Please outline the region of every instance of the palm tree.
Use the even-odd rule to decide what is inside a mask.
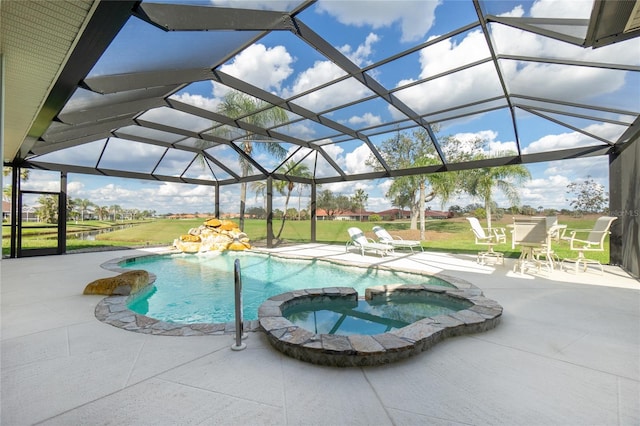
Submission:
[[[84,221],[84,215],[88,208],[95,205],[94,203],[87,199],[75,199],[74,202],[76,207],[79,208],[81,215],[81,221]]]
[[[108,217],[109,213],[109,211],[108,207],[104,206],[101,206],[96,209],[96,214],[97,214],[100,221],[104,220],[105,217]]]
[[[518,187],[527,180],[531,178],[530,172],[523,164],[502,166],[482,168],[469,171],[466,175],[467,181],[466,187],[470,195],[478,197],[484,201],[487,220],[487,228],[491,230],[491,207],[493,200],[494,188],[498,189],[504,193],[513,205],[519,204],[519,200]],[[483,155],[478,155],[477,159],[487,158]],[[509,154],[497,154],[501,157]]]
[[[261,196],[263,197],[263,207],[266,212],[266,202],[265,193],[267,186],[266,182],[264,181],[255,181],[257,182],[252,182],[250,186],[251,190],[255,192],[255,200],[257,201],[258,197]]]
[[[117,218],[118,214],[120,214],[122,210],[121,206],[117,205],[111,205],[109,208],[109,209],[113,216],[113,221],[116,221],[117,223]]]
[[[280,239],[281,233],[282,233],[287,215],[288,205],[290,198],[290,196],[296,184],[292,181],[282,181],[278,180],[275,184],[276,189],[284,196],[286,188],[286,197],[284,209],[285,214],[283,214],[282,219],[281,226],[276,239]],[[302,163],[297,163],[291,159],[285,166],[286,170],[285,175],[288,175],[300,177],[310,177],[309,167]]]
[[[270,105],[261,100],[237,91],[231,91],[225,96],[223,101],[218,108],[218,112],[235,119],[242,118],[242,121],[255,126],[266,128],[276,126],[287,121],[288,117],[285,110],[279,107],[267,108]],[[267,140],[263,143],[256,145],[278,159],[283,159],[286,154],[286,150],[278,142],[268,141],[266,137],[256,134],[251,134],[244,137],[239,146],[247,157],[241,156],[239,158],[241,169],[241,177],[244,178],[248,176],[252,168],[250,163],[247,158],[252,156],[254,148],[254,141]],[[241,183],[239,229],[244,230],[244,217],[246,202],[246,197],[247,183],[243,180]],[[261,111],[254,114],[250,114],[255,111]]]

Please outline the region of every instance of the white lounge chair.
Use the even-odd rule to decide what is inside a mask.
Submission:
[[[614,217],[604,216],[598,218],[592,229],[580,230],[571,230],[569,237],[563,238],[570,242],[570,249],[574,251],[578,251],[578,257],[571,259],[563,259],[562,264],[571,263],[575,264],[575,272],[577,273],[581,265],[583,265],[583,271],[587,272],[588,264],[599,266],[602,275],[603,269],[602,264],[598,261],[593,259],[589,259],[584,256],[584,251],[604,251],[604,242],[605,238],[610,232],[611,224],[618,218]],[[587,235],[586,238],[578,239],[576,235]]]
[[[420,247],[422,251],[424,251],[421,245],[420,241],[414,240],[407,240],[403,239],[399,236],[393,236],[389,234],[387,230],[380,226],[376,226],[371,228],[378,238],[380,243],[388,244],[393,246],[396,248],[410,248],[413,253],[413,247]]]
[[[467,219],[471,225],[471,229],[475,237],[475,244],[488,246],[487,251],[482,251],[477,254],[477,262],[485,265],[487,258],[494,258],[496,263],[504,264],[504,257],[503,253],[495,252],[492,247],[498,244],[498,237],[490,230],[483,228],[477,218],[473,217],[468,217]]]
[[[355,227],[352,227],[348,229],[350,240],[346,244],[345,252],[348,252],[351,246],[358,248],[363,256],[364,256],[365,251],[372,251],[381,255],[384,256],[394,251],[394,247],[392,245],[375,242],[374,240],[367,238],[359,228]]]

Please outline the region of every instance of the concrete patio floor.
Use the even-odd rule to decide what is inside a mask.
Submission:
[[[437,253],[399,253],[385,258],[344,252],[344,246],[308,244],[280,248],[275,251],[438,272],[471,281],[505,308],[501,323],[489,332],[447,339],[428,351],[401,362],[378,367],[334,368],[317,366],[291,359],[272,349],[261,332],[250,333],[245,351],[232,351],[233,336],[174,337],[145,335],[116,328],[96,320],[93,310],[102,297],[81,295],[87,282],[115,274],[98,266],[109,260],[152,250],[130,250],[2,260],[1,267],[1,424],[9,426],[34,424],[59,425],[182,425],[187,424],[274,425],[486,425],[640,425],[640,283],[616,267],[605,267],[604,277],[594,273],[574,274],[562,271],[522,275],[512,272],[513,259],[502,266],[482,266],[475,263],[475,257]],[[336,283],[315,283],[319,286],[332,286]]]

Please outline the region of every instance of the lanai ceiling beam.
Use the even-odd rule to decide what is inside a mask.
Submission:
[[[61,142],[50,143],[41,141],[38,141],[31,150],[30,159],[34,156],[39,156],[53,152],[86,144],[106,139],[112,135],[111,131],[106,131],[104,132],[90,135],[74,139],[66,139]]]
[[[509,95],[509,90],[506,84],[497,56],[495,48],[488,29],[487,22],[480,6],[479,0],[472,0],[482,29],[483,35],[491,56],[493,64],[503,92],[503,94],[508,104],[512,127],[513,128],[518,155],[522,155],[522,150],[517,123],[515,115],[515,109]]]
[[[172,4],[150,3],[143,2],[135,10],[135,15],[141,19],[166,31],[218,31],[222,30],[245,31],[289,30],[292,24],[288,12],[234,8]]]
[[[625,110],[618,109],[592,105],[582,104],[547,98],[543,98],[520,94],[514,93],[511,97],[524,99],[543,103],[547,103],[561,105],[571,107],[604,112],[610,113],[618,115],[623,115],[636,117],[638,113]]]
[[[504,157],[491,158],[470,162],[452,163],[446,169],[441,165],[437,165],[399,170],[395,170],[389,173],[383,171],[344,176],[340,176],[312,179],[307,182],[304,178],[289,176],[283,180],[298,181],[304,183],[310,183],[323,184],[350,181],[370,180],[381,178],[413,175],[418,174],[428,174],[444,172],[451,170],[469,170],[477,168],[500,166],[514,164],[527,164],[608,155],[614,148],[610,146],[589,146],[576,148]],[[65,165],[34,161],[26,161],[26,166],[48,170],[56,170],[79,173],[99,175],[107,175],[117,177],[133,177],[131,172],[125,172],[121,171],[69,165]],[[267,176],[253,175],[248,177],[233,179],[221,180],[217,181],[221,186],[262,180]],[[183,182],[207,185],[215,185],[211,181],[181,178]],[[154,177],[149,174],[136,174],[135,178],[151,180],[159,180],[159,176]],[[275,173],[271,175],[276,178],[285,177],[281,174]],[[176,181],[174,177],[169,177],[172,181]],[[165,180],[164,175],[161,180]]]
[[[221,124],[230,126],[249,131],[249,132],[276,139],[289,143],[313,149],[317,149],[317,147],[312,147],[310,143],[303,140],[286,135],[276,131],[270,130],[239,120],[235,120],[225,115],[210,111],[175,100],[169,99],[168,102],[172,108],[195,115],[199,117],[206,118]]]
[[[391,93],[374,79],[370,77],[338,50],[301,21],[294,19],[295,30],[294,33],[308,44],[317,50],[354,78],[370,90],[386,101],[426,130],[443,164],[446,164],[446,158],[432,129],[431,124],[422,119],[419,115],[398,98]],[[388,169],[385,161],[381,158],[377,159]],[[377,149],[370,147],[377,157]]]
[[[571,60],[567,59],[551,58],[536,57],[516,55],[506,54],[501,54],[496,57],[503,60],[514,60],[519,61],[552,64],[571,66],[575,66],[596,68],[637,72],[640,71],[640,66],[609,63],[586,61]]]
[[[127,114],[138,114],[157,107],[166,106],[164,97],[157,97],[101,106],[63,113],[57,117],[65,124],[78,125],[85,124],[120,116]]]
[[[192,69],[182,69],[160,70],[128,73],[90,77],[84,79],[81,84],[82,87],[97,93],[104,94],[109,94],[163,86],[173,86],[175,90],[183,85],[211,79],[211,68],[194,68]]]
[[[72,125],[68,127],[62,127],[59,129],[47,131],[47,133],[41,138],[46,142],[53,142],[51,143],[62,142],[71,139],[76,139],[88,136],[102,134],[106,131],[113,131],[118,128],[136,124],[135,123],[134,118],[138,113],[132,113],[124,116],[119,116],[112,119],[96,122],[77,125]]]
[[[32,162],[30,163],[35,169],[59,171],[70,173],[105,176],[118,177],[145,180],[182,183],[186,183],[200,185],[214,186],[217,182],[208,180],[162,175],[153,175],[149,173],[129,172],[125,171],[81,166],[65,164],[63,165],[55,163],[39,162]]]
[[[625,132],[621,135],[615,143],[616,146],[625,145],[629,145],[629,141],[638,143],[637,140],[640,139],[640,116],[637,116],[633,123],[629,126]]]
[[[584,39],[556,31],[550,30],[543,27],[556,26],[565,26],[582,27],[587,28],[589,21],[588,19],[552,18],[535,18],[486,15],[486,21],[497,23],[528,32],[537,34],[545,37],[554,39],[581,47],[584,47]]]
[[[594,134],[586,131],[578,127],[562,121],[555,118],[542,113],[533,108],[521,107],[521,109],[562,126],[566,127],[574,131],[585,135],[609,145],[613,145],[615,143],[604,138]]]

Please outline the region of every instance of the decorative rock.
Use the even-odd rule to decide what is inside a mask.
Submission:
[[[201,240],[200,236],[199,235],[187,234],[185,235],[181,235],[180,237],[180,241],[185,242],[200,242]]]
[[[184,253],[221,252],[227,250],[239,251],[251,249],[250,241],[248,237],[234,222],[226,220],[220,220],[216,218],[212,218],[205,221],[200,227],[190,229],[187,234],[181,236],[173,241],[173,247]]]
[[[107,295],[128,295],[137,292],[149,283],[149,275],[147,271],[143,270],[132,270],[114,277],[98,279],[88,284],[84,289],[83,294],[88,295],[92,294]]]
[[[213,218],[204,222],[204,225],[208,227],[216,228],[220,226],[222,223],[219,219],[215,218]]]

